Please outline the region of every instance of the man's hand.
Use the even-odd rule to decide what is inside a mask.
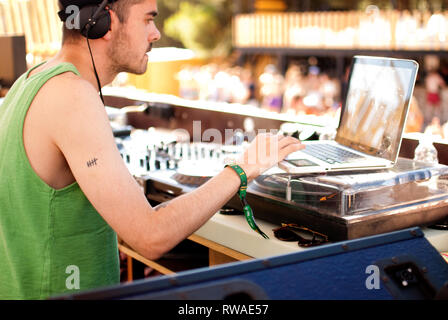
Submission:
[[[300,143],[300,141],[290,136],[286,137],[279,134],[264,133],[256,136],[256,137],[245,151],[242,157],[238,162],[238,163],[246,173],[248,180],[252,180],[285,158],[289,154],[304,148],[304,145]]]

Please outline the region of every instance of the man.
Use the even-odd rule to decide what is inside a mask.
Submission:
[[[19,79],[11,89],[0,110],[0,216],[0,297],[4,299],[40,299],[75,289],[83,290],[119,283],[117,234],[128,244],[148,259],[156,259],[194,232],[202,225],[236,193],[240,185],[240,177],[229,167],[195,191],[153,208],[127,169],[118,152],[104,107],[98,95],[98,88],[86,39],[76,30],[64,30],[63,45],[58,54],[47,62],[31,69]],[[157,12],[156,0],[119,0],[107,7],[111,18],[109,30],[101,38],[89,41],[101,85],[110,83],[119,72],[145,73],[148,61],[146,54],[161,36],[154,23]],[[302,146],[296,139],[272,135],[260,135],[254,140],[238,163],[250,180]],[[263,160],[257,154],[261,145],[269,152]],[[100,3],[100,1],[62,1],[66,7],[70,3]]]

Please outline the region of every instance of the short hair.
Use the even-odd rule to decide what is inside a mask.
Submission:
[[[128,10],[130,6],[143,2],[145,0],[118,0],[110,4],[108,4],[109,8],[115,12],[118,18],[121,23],[126,23],[128,16],[129,10]],[[73,29],[68,29],[64,22],[63,27],[62,39],[62,43],[72,43],[82,38],[82,36],[79,30]],[[58,0],[59,10],[65,10],[64,6]]]

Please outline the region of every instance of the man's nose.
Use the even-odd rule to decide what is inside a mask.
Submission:
[[[156,26],[154,26],[154,28],[150,35],[150,42],[154,42],[158,41],[161,37],[161,33],[160,32]]]

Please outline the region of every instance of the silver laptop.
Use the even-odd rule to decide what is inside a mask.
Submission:
[[[342,109],[335,141],[304,141],[305,149],[292,153],[279,163],[280,168],[290,173],[308,173],[334,171],[383,169],[393,167],[398,157],[404,129],[418,69],[418,63],[412,60],[377,57],[355,56],[352,61],[346,102]]]

